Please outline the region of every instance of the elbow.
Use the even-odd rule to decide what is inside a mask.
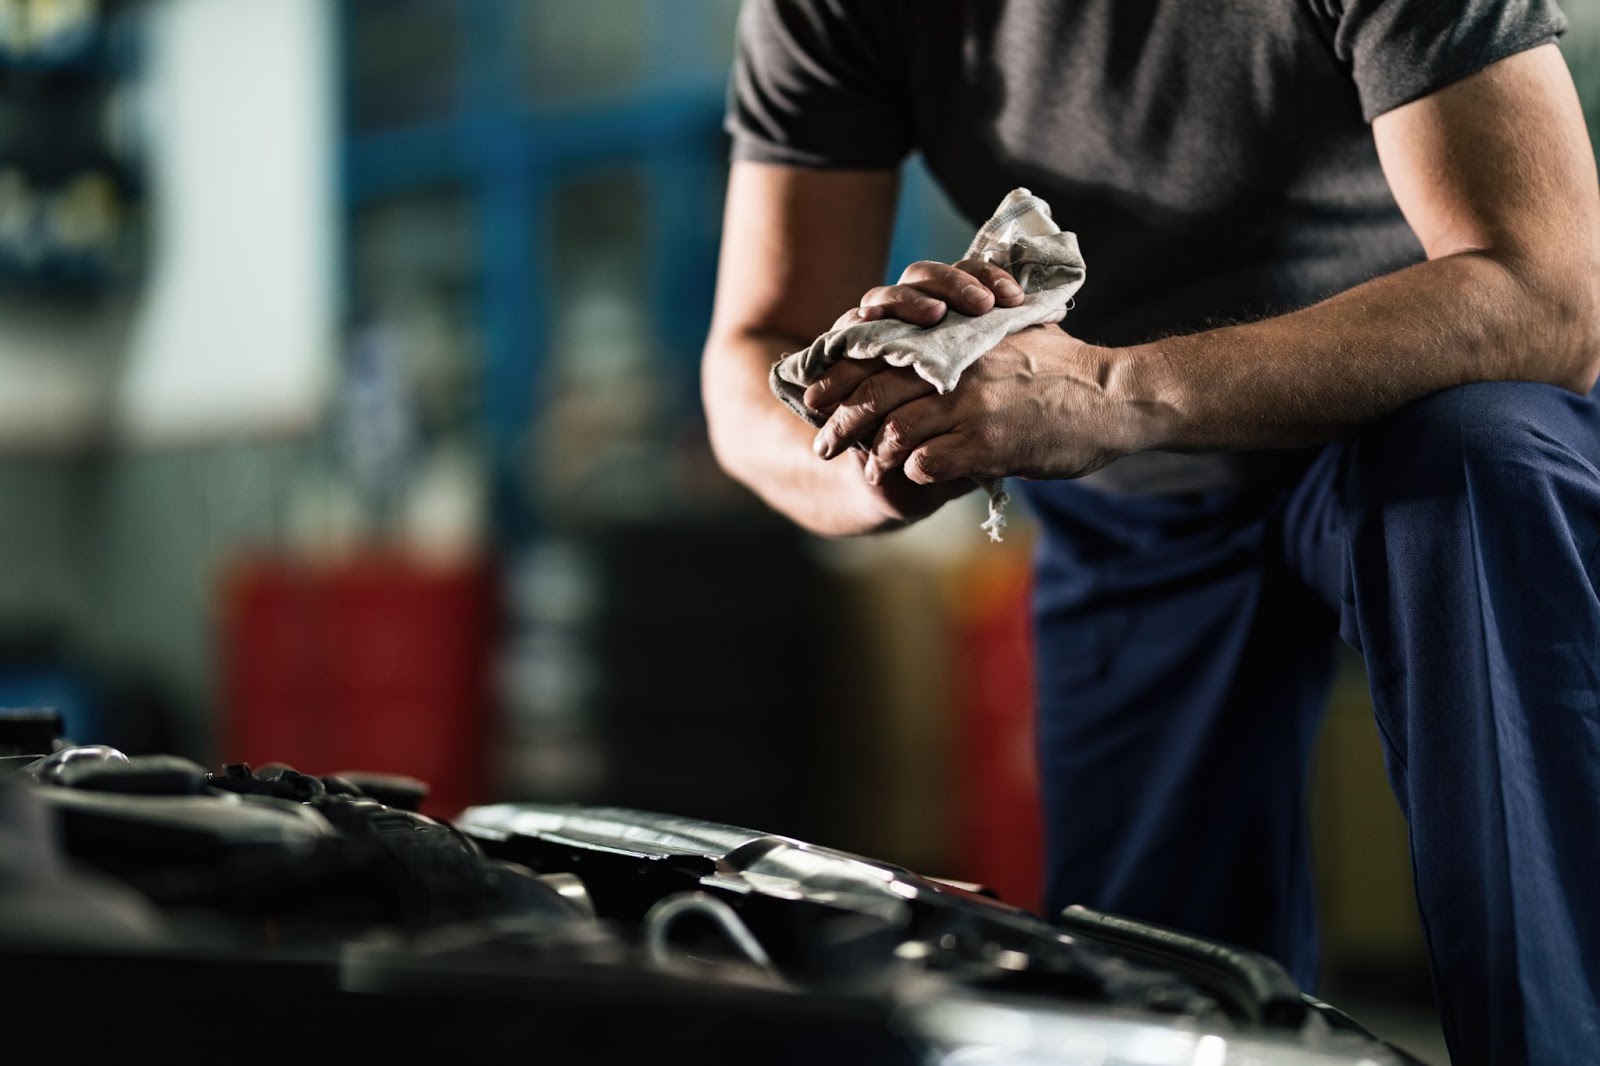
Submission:
[[[741,448],[735,442],[733,434],[725,429],[718,429],[719,425],[725,426],[725,420],[719,420],[708,405],[706,410],[707,434],[712,456],[720,470],[728,477],[750,491],[758,491],[757,482],[753,473],[744,461],[748,454],[748,448]]]
[[[749,481],[740,468],[741,449],[735,443],[737,435],[732,425],[735,413],[730,410],[732,385],[728,379],[731,369],[727,364],[728,355],[714,335],[708,342],[702,356],[701,371],[701,397],[708,442],[714,459],[723,472],[736,481],[749,487]]]
[[[1560,299],[1556,316],[1562,335],[1557,349],[1563,353],[1561,379],[1554,383],[1582,395],[1588,395],[1600,377],[1600,256],[1596,262],[1565,286],[1566,291]]]
[[[1513,291],[1521,309],[1507,320],[1516,324],[1510,343],[1513,364],[1523,367],[1520,373],[1514,370],[1511,376],[1543,381],[1586,396],[1600,379],[1600,247],[1592,253],[1565,256],[1558,267],[1547,263],[1541,268],[1526,259],[1501,263],[1519,283]]]
[[[747,489],[762,495],[762,449],[756,445],[764,420],[760,415],[767,388],[764,358],[754,358],[745,337],[714,332],[704,347],[701,364],[701,399],[708,441],[713,458],[726,475]]]
[[[1596,348],[1575,370],[1566,381],[1559,382],[1562,386],[1579,395],[1587,395],[1594,389],[1597,379],[1600,379],[1600,348]]]

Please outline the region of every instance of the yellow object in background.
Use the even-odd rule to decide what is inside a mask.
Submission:
[[[77,50],[93,34],[99,15],[99,3],[95,0],[0,0],[0,50],[15,57],[67,54]]]

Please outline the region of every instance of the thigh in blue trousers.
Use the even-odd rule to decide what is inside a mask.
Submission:
[[[1600,410],[1592,399],[1540,384],[1492,383],[1441,391],[1318,453],[1288,483],[1240,493],[1176,498],[1116,497],[1071,484],[1037,484],[1028,494],[1044,525],[1035,601],[1041,766],[1047,831],[1047,900],[1053,909],[1076,901],[1211,935],[1274,955],[1311,988],[1319,959],[1305,826],[1305,774],[1328,687],[1336,631],[1365,657],[1390,779],[1409,826],[1418,898],[1447,1039],[1456,1064],[1600,1062],[1600,453]]]

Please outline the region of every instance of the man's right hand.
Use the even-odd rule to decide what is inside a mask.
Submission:
[[[1011,307],[1022,303],[1024,294],[1016,280],[1003,268],[980,259],[964,259],[952,264],[929,261],[917,261],[906,267],[897,284],[870,288],[863,296],[857,308],[841,317],[841,323],[853,313],[865,322],[881,318],[894,318],[925,327],[937,324],[950,309],[971,316],[980,315],[996,306]]]
[[[922,260],[907,267],[896,284],[869,289],[856,307],[837,318],[834,330],[858,323],[893,318],[929,328],[941,321],[950,309],[974,317],[997,306],[1008,307],[1020,305],[1024,295],[1020,285],[1002,268],[982,260],[966,258],[952,265]],[[834,459],[856,440],[872,442],[884,419],[898,407],[933,393],[933,387],[910,369],[890,367],[881,361],[845,359],[836,364],[806,390],[803,401],[812,410],[829,417],[814,439],[813,448],[822,459]]]
[[[730,176],[716,308],[702,366],[703,394],[711,442],[722,467],[780,511],[814,532],[831,535],[864,533],[913,522],[972,488],[970,481],[919,487],[897,472],[872,485],[864,475],[866,454],[852,449],[852,459],[818,460],[813,430],[772,398],[766,381],[773,362],[825,331],[840,307],[854,300],[856,321],[892,317],[924,325],[935,324],[952,308],[971,315],[1020,300],[990,264],[913,264],[897,285],[870,287],[881,274],[892,224],[898,180],[894,171],[813,170],[738,161]],[[808,397],[833,416],[872,417],[864,401],[881,385],[896,383],[891,410],[910,395],[898,385],[912,383],[921,397],[930,388],[911,372],[874,368],[836,367]]]

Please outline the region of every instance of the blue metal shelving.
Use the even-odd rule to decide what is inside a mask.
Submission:
[[[664,369],[689,417],[696,411],[695,367],[711,308],[718,222],[706,191],[722,181],[725,69],[682,72],[680,58],[691,53],[697,4],[643,4],[644,19],[625,31],[645,35],[647,61],[639,84],[611,95],[570,100],[528,100],[522,86],[516,0],[453,0],[460,49],[455,110],[446,117],[374,131],[348,131],[343,152],[343,196],[349,213],[382,197],[444,187],[461,188],[472,200],[476,224],[483,368],[479,376],[485,436],[492,453],[496,523],[503,542],[515,542],[538,524],[522,487],[523,454],[529,426],[539,407],[550,342],[548,301],[552,194],[561,183],[606,168],[627,165],[644,175],[649,206],[650,310]],[[895,263],[932,254],[925,222],[928,182],[914,174],[908,182],[893,251]],[[344,32],[352,32],[351,0],[344,0]]]

